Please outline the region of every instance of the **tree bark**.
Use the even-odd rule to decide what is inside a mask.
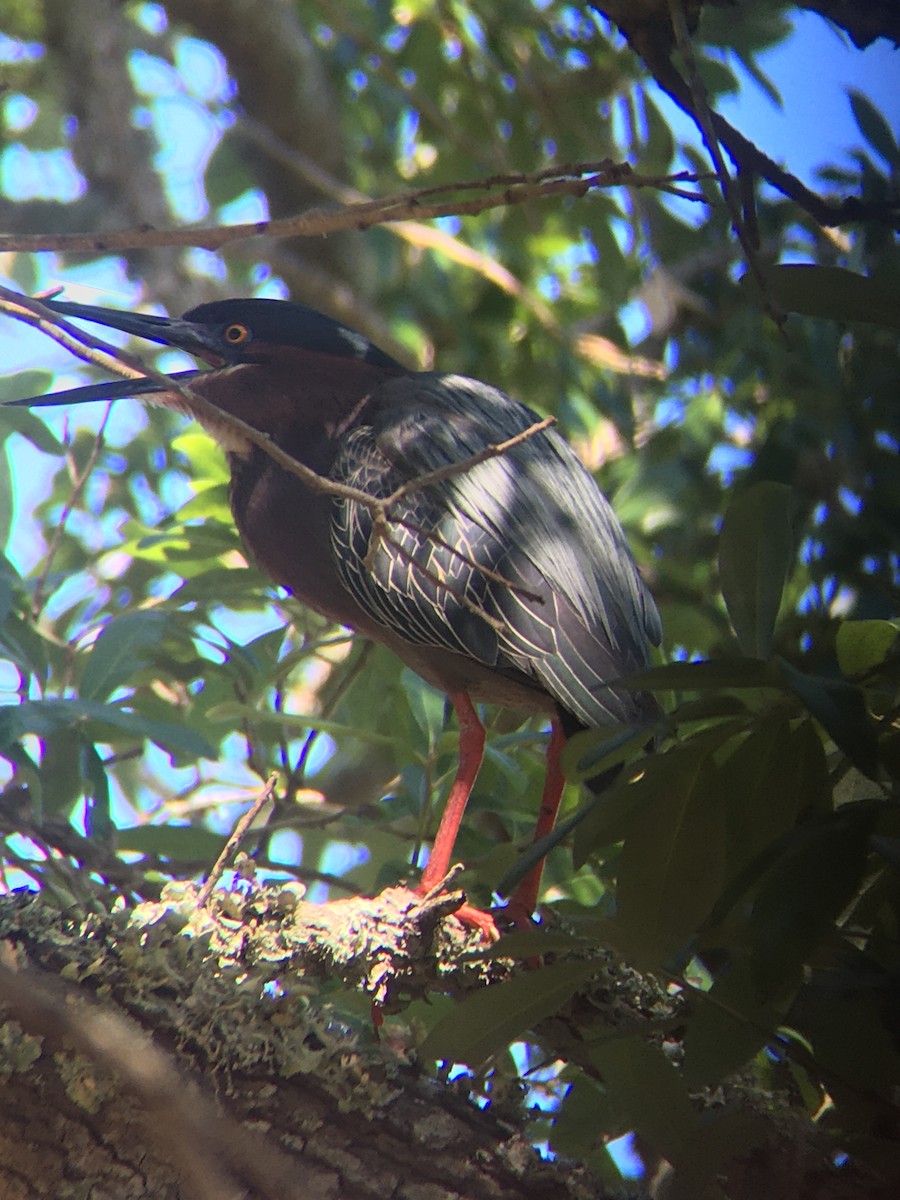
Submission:
[[[466,1095],[468,1085],[438,1084],[421,1076],[402,1042],[378,1041],[364,1002],[355,1022],[318,997],[314,978],[342,970],[390,1005],[397,993],[419,993],[456,935],[432,935],[447,900],[424,906],[400,888],[383,901],[350,901],[316,907],[311,926],[298,921],[290,893],[254,895],[251,913],[242,897],[215,895],[209,911],[193,909],[197,891],[187,884],[183,893],[113,918],[63,914],[40,896],[7,897],[0,910],[3,964],[0,968],[0,1194],[11,1200],[90,1195],[93,1200],[301,1200],[469,1200],[596,1200],[605,1193],[584,1171],[540,1160],[512,1114],[479,1110]],[[368,950],[366,941],[377,927],[385,947],[382,962]]]

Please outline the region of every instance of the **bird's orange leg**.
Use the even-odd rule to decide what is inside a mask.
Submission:
[[[551,723],[551,732],[546,754],[546,773],[541,803],[532,843],[536,843],[552,831],[555,824],[565,785],[565,780],[561,766],[561,754],[566,742],[566,737],[558,720],[554,717]],[[531,917],[537,906],[544,864],[543,860],[536,864],[514,892],[505,911],[516,926],[529,925]]]
[[[485,730],[466,691],[450,693],[450,699],[458,718],[460,727],[459,764],[433,845],[429,859],[416,890],[420,894],[426,894],[439,885],[449,872],[456,838],[468,801],[483,759],[485,740]],[[479,929],[487,940],[494,941],[499,936],[492,915],[467,904],[453,914],[465,924]]]

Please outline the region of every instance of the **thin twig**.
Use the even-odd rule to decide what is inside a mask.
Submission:
[[[683,0],[669,0],[669,7],[676,43],[684,60],[693,103],[693,115],[713,163],[733,229],[742,247],[748,265],[762,297],[769,316],[783,329],[786,314],[777,310],[771,301],[770,292],[759,263],[758,245],[748,231],[742,212],[738,190],[724,159],[715,129],[706,91],[699,74],[684,10]]]
[[[680,185],[695,183],[706,176],[686,171],[660,175],[640,175],[626,163],[617,164],[607,160],[597,164],[585,164],[569,169],[551,168],[535,173],[513,174],[404,192],[383,199],[340,206],[318,206],[291,217],[227,226],[185,227],[165,230],[141,228],[99,233],[0,235],[0,252],[32,253],[46,251],[105,253],[164,246],[189,246],[213,250],[249,238],[317,237],[345,230],[360,230],[409,217],[417,220],[450,216],[475,215],[491,209],[517,205],[535,200],[570,196],[582,199],[590,191],[614,187],[649,188],[670,192],[702,204],[706,199],[700,192],[688,191]],[[441,193],[450,194],[469,191],[486,191],[488,195],[423,203],[423,197]]]
[[[272,773],[266,783],[249,808],[239,819],[197,896],[197,906],[199,910],[205,907],[215,886],[225,869],[227,863],[242,842],[251,825],[265,804],[272,796],[277,778],[277,773]]]
[[[52,565],[60,546],[68,519],[75,507],[99,458],[104,445],[104,434],[112,412],[111,405],[108,405],[103,417],[93,445],[84,468],[79,472],[72,458],[73,485],[56,525],[45,555],[43,567],[37,579],[32,598],[32,616],[36,621],[44,606],[44,594]]]

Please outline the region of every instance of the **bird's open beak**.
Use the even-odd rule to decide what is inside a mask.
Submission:
[[[207,326],[180,318],[171,318],[56,300],[44,300],[44,306],[61,315],[88,321],[182,350],[201,359],[211,367],[221,366],[229,360],[228,348],[219,335]],[[91,401],[108,400],[167,391],[165,384],[151,379],[121,378],[102,383],[87,385],[60,392],[8,402],[8,406],[27,406],[31,407],[78,404]],[[195,370],[172,373],[169,378],[178,383],[187,383],[204,372]]]

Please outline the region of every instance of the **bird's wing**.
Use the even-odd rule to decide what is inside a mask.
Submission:
[[[617,520],[601,491],[562,437],[548,429],[433,486],[410,494],[395,507],[389,539],[377,536],[369,509],[352,503],[337,504],[333,532],[336,565],[344,583],[371,616],[409,641],[452,649],[497,669],[523,670],[588,725],[635,717],[635,705],[625,694],[613,693],[605,683],[646,663],[646,642],[659,642],[661,630],[657,610],[638,573]],[[538,420],[533,412],[496,389],[456,375],[414,375],[393,380],[381,389],[371,419],[360,424],[344,439],[333,476],[382,498],[400,484],[467,459],[528,429]]]

